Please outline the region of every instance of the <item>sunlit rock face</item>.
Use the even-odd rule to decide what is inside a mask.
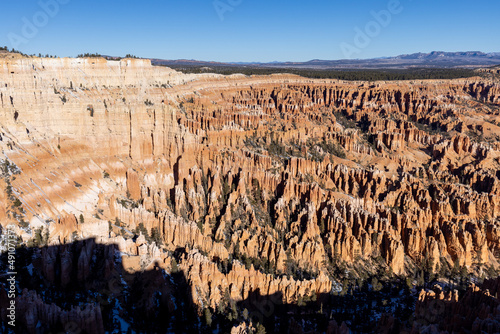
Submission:
[[[113,62],[98,58],[46,59],[16,57],[0,59],[0,134],[1,138],[0,221],[4,229],[11,222],[24,242],[34,246],[67,244],[79,239],[94,238],[98,244],[116,245],[123,270],[132,273],[159,268],[171,273],[175,257],[175,269],[184,272],[196,308],[217,307],[227,296],[236,301],[246,300],[257,288],[264,295],[278,294],[285,304],[316,294],[329,293],[335,284],[331,266],[342,261],[352,270],[378,262],[386,271],[402,275],[425,262],[438,272],[445,264],[465,266],[472,271],[482,262],[498,266],[495,258],[500,248],[498,220],[500,213],[500,84],[485,78],[367,83],[308,79],[290,75],[254,76],[187,75],[162,67],[153,67],[148,60],[128,59]],[[89,254],[79,256],[77,273],[46,260],[44,276],[67,284],[71,275],[83,275],[91,269]],[[84,317],[96,319],[102,316],[90,308]],[[24,296],[40,303],[38,294]]]

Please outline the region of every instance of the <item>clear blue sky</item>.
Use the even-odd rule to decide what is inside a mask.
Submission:
[[[222,61],[304,61],[312,59],[339,59],[347,58],[341,47],[343,42],[357,48],[356,52],[350,54],[350,58],[370,58],[418,52],[441,51],[469,51],[500,52],[500,1],[422,0],[400,0],[400,12],[392,15],[389,24],[375,32],[367,43],[355,45],[356,28],[364,30],[374,18],[371,13],[386,9],[392,0],[219,0],[145,0],[141,1],[121,0],[40,0],[10,0],[2,1],[0,17],[0,44],[18,49],[26,53],[47,53],[62,56],[75,56],[80,53],[93,52],[109,55],[123,56],[128,53],[143,57],[153,57],[167,59],[192,59]],[[53,1],[65,2],[52,17],[44,14],[40,2],[47,3]],[[27,22],[39,24],[37,33],[23,28]],[[222,5],[217,12],[214,4]]]

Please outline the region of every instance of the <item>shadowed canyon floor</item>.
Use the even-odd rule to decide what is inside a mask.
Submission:
[[[271,331],[347,333],[349,328],[362,333],[378,328],[380,332],[454,330],[441,319],[421,312],[434,300],[443,300],[446,318],[461,317],[460,326],[472,332],[495,332],[499,328],[495,280],[481,282],[486,278],[496,278],[500,253],[500,83],[494,78],[476,77],[465,79],[386,82],[352,82],[307,79],[291,75],[256,76],[201,74],[182,74],[137,58],[110,62],[100,58],[46,59],[17,57],[0,59],[0,220],[4,237],[7,224],[15,224],[20,243],[19,260],[32,269],[23,272],[41,284],[20,281],[18,303],[24,307],[20,325],[26,332],[61,331],[70,322],[78,325],[74,332],[100,333],[120,326],[123,332],[182,332],[184,323],[201,332],[217,329],[239,333]],[[472,301],[484,310],[473,315],[459,307]],[[120,295],[104,286],[111,276],[120,284]],[[137,303],[139,291],[145,295],[143,303]],[[153,315],[163,321],[150,324]]]

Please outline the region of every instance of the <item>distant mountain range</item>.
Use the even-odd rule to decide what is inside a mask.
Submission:
[[[305,62],[280,62],[260,63],[226,62],[228,63],[191,60],[173,60],[151,59],[153,64],[157,65],[172,66],[237,66],[271,68],[291,68],[314,69],[383,69],[426,68],[473,68],[494,66],[500,64],[500,52],[490,53],[486,53],[477,51],[457,52],[447,52],[436,51],[428,53],[417,53],[388,57],[369,59],[322,60],[316,59]]]

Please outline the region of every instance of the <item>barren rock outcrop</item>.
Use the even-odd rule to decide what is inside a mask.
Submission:
[[[467,331],[471,333],[497,333],[500,329],[500,305],[497,294],[500,279],[486,280],[481,288],[473,284],[467,290],[463,297],[459,298],[457,290],[444,293],[441,288],[437,287],[432,291],[421,291],[418,300],[415,313],[416,320],[411,333],[419,333],[432,326],[437,329],[441,333],[450,333],[460,331]]]

